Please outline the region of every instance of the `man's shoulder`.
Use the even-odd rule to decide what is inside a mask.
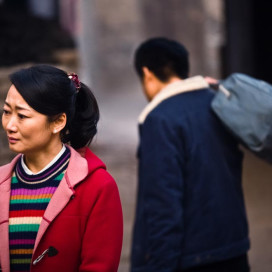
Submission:
[[[158,93],[152,101],[146,106],[142,112],[139,117],[139,124],[143,123],[147,117],[152,113],[150,112],[156,112],[162,110],[167,110],[168,106],[170,108],[175,106],[178,102],[178,104],[186,105],[186,97],[194,96],[196,95],[192,94],[199,90],[208,89],[208,85],[204,78],[200,76],[195,77],[184,80],[176,81],[168,85]]]
[[[145,120],[151,118],[151,119],[155,118],[159,118],[159,119],[167,117],[169,118],[173,118],[177,117],[180,118],[183,116],[193,114],[194,111],[201,111],[201,110],[205,111],[210,108],[211,102],[214,96],[213,92],[207,88],[202,88],[204,89],[193,90],[190,92],[183,93],[179,93],[173,96],[168,97],[162,101],[155,107],[145,116]]]

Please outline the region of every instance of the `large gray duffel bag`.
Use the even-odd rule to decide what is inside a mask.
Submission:
[[[272,86],[264,81],[256,79],[244,74],[236,73],[232,74],[224,80],[220,81],[219,88],[212,102],[212,109],[224,124],[240,141],[244,146],[253,152],[258,156],[272,163]]]

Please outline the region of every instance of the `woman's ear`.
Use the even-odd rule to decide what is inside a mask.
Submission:
[[[57,119],[53,121],[52,126],[52,132],[55,134],[59,133],[66,125],[67,121],[67,117],[65,113],[62,113]]]

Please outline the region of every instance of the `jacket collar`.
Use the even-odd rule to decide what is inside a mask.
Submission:
[[[183,80],[179,80],[172,83],[171,83],[161,90],[144,109],[141,113],[138,119],[139,124],[143,124],[148,114],[162,102],[167,99],[175,95],[186,92],[208,88],[209,86],[208,84],[202,76],[196,76]]]

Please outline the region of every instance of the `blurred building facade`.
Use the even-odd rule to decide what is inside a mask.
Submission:
[[[232,72],[244,72],[270,82],[272,77],[272,73],[270,67],[271,59],[272,37],[267,33],[272,5],[271,1],[259,0],[171,0],[167,1],[125,0],[4,0],[0,1],[0,67],[28,62],[58,62],[54,57],[54,50],[68,48],[78,48],[81,66],[80,71],[86,82],[98,83],[108,81],[111,85],[115,83],[120,84],[115,78],[124,75],[123,83],[130,76],[133,50],[144,39],[156,36],[164,36],[178,40],[187,46],[191,54],[191,74],[206,74],[218,78],[226,76]]]

